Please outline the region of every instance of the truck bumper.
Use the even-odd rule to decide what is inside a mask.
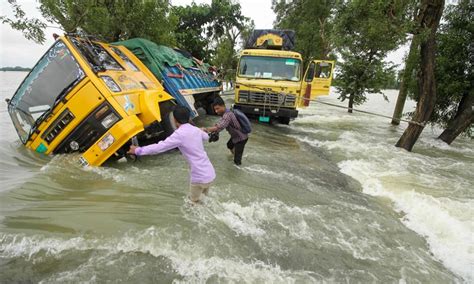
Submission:
[[[87,150],[83,153],[80,159],[80,163],[83,165],[99,166],[103,164],[107,159],[117,151],[128,141],[133,137],[143,130],[143,123],[134,115],[123,118],[113,126],[95,143]],[[105,149],[101,149],[99,145],[103,140],[107,136],[112,137],[108,140],[110,141],[109,145]]]
[[[277,117],[296,118],[298,115],[298,110],[291,108],[282,108],[284,107],[277,108],[273,107],[271,108],[268,106],[254,105],[240,104],[236,103],[233,107],[240,110],[247,115],[254,116]]]

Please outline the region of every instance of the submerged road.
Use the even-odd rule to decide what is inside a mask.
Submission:
[[[255,125],[240,168],[234,166],[225,145],[229,134],[222,133],[219,142],[207,144],[206,148],[219,176],[203,206],[190,206],[186,199],[188,187],[188,172],[185,161],[177,151],[142,159],[134,163],[117,163],[98,168],[80,168],[77,156],[46,157],[26,149],[19,142],[5,107],[0,109],[0,180],[0,283],[25,282],[63,283],[68,282],[204,282],[215,283],[238,282],[306,283],[319,281],[338,282],[406,282],[442,283],[474,281],[472,269],[474,250],[472,241],[473,227],[473,178],[474,151],[471,140],[462,137],[450,147],[435,140],[437,130],[427,128],[412,153],[393,147],[406,125],[394,129],[386,119],[359,114],[349,115],[343,110],[313,103],[289,126]],[[364,109],[391,115],[397,92],[386,91],[391,103],[385,102],[380,95],[370,95]],[[11,96],[25,74],[4,71],[1,75],[1,100]],[[198,125],[211,126],[218,117],[205,117],[197,120]],[[320,100],[337,103],[337,95],[333,94]],[[411,101],[406,110],[414,106]]]

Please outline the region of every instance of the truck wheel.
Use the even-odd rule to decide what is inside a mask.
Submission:
[[[173,101],[164,101],[166,102],[161,102],[159,105],[161,116],[162,119],[160,123],[165,135],[164,139],[165,138],[171,135],[177,127],[176,126],[173,113],[173,110],[176,105],[177,104]]]
[[[165,133],[166,137],[170,136],[177,128],[173,113],[173,111],[169,111],[163,118],[161,123]]]
[[[216,98],[220,98],[222,97],[217,94],[208,97],[206,101],[208,103],[205,106],[205,107],[207,114],[212,115],[216,115],[212,106],[213,103]]]
[[[202,117],[206,115],[207,113],[206,109],[202,107],[197,108],[196,110],[198,114],[198,116]]]
[[[282,124],[289,125],[290,121],[290,118],[288,117],[279,117],[278,120],[279,123]]]

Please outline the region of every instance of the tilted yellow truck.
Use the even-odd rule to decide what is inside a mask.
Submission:
[[[290,120],[298,116],[298,108],[308,106],[310,101],[317,96],[328,95],[333,75],[334,61],[324,60],[314,60],[310,62],[305,72],[303,73],[303,63],[301,54],[290,50],[294,48],[294,32],[289,30],[255,30],[246,44],[246,48],[241,52],[236,75],[235,94],[235,101],[234,108],[239,109],[249,116],[258,118],[260,122],[270,122],[276,120],[281,123],[288,124]]]
[[[113,46],[77,36],[68,35],[58,38],[54,44],[45,54],[26,77],[12,98],[8,102],[8,110],[14,125],[23,144],[39,153],[56,154],[77,152],[81,153],[80,160],[81,164],[99,166],[107,160],[123,157],[135,137],[144,142],[173,131],[172,119],[169,114],[175,103],[172,97],[165,91],[160,83],[135,55],[123,46]]]

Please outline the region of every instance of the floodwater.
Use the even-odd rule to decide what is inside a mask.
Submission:
[[[223,133],[219,142],[205,145],[218,176],[203,206],[190,206],[186,199],[188,187],[188,171],[184,160],[178,152],[143,158],[138,162],[113,164],[98,168],[80,168],[77,156],[44,156],[24,148],[19,141],[4,105],[0,109],[0,283],[31,282],[54,283],[87,282],[91,283],[118,282],[143,283],[147,282],[272,283],[344,282],[353,283],[381,282],[386,283],[472,283],[474,279],[473,209],[474,159],[473,140],[460,137],[450,147],[435,139],[440,130],[427,127],[412,153],[393,147],[406,125],[392,127],[387,119],[356,113],[349,115],[344,110],[316,103],[301,112],[301,116],[289,126],[256,125],[246,149],[242,168],[233,166],[225,145],[228,135]],[[390,115],[396,98],[396,91],[386,91],[390,104],[375,94],[360,108]],[[1,72],[1,101],[12,95],[26,73]],[[197,124],[210,125],[218,118],[204,117]],[[338,103],[336,93],[320,101]],[[413,109],[413,102],[408,102],[406,111]]]

